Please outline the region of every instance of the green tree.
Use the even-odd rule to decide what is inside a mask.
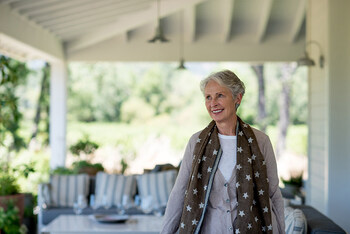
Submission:
[[[26,145],[24,139],[19,135],[20,122],[22,118],[22,115],[19,110],[18,103],[19,99],[16,93],[16,88],[20,85],[26,83],[26,78],[30,71],[27,69],[25,64],[10,58],[0,55],[0,69],[1,73],[0,78],[0,145],[6,149],[7,149],[7,163],[10,159],[10,153],[15,150],[18,151]]]

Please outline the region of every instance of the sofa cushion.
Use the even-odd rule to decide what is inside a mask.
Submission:
[[[290,207],[285,207],[284,213],[285,217],[285,228],[286,234],[306,234],[307,232],[307,222],[305,217],[303,213],[300,209],[294,209]]]
[[[137,176],[137,181],[138,191],[141,198],[151,196],[154,200],[159,206],[166,206],[170,193],[174,185],[176,178],[177,174],[177,170],[169,170],[169,171],[150,173]]]
[[[103,198],[107,199],[106,203],[107,202],[109,206],[116,206],[122,204],[123,196],[127,196],[128,198],[132,199],[136,192],[136,181],[135,176],[131,175],[132,176],[126,176],[118,174],[108,174],[103,172],[99,172],[96,176],[95,194],[96,200],[96,204],[98,207],[103,206]]]
[[[49,194],[49,198],[45,198],[46,202],[49,206],[62,207],[72,207],[74,203],[77,199],[80,194],[87,198],[89,190],[89,176],[86,174],[79,174],[77,175],[51,175],[50,177]]]

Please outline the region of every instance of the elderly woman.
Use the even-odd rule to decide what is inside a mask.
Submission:
[[[205,97],[205,105],[210,116],[213,120],[207,127],[190,138],[177,179],[168,201],[163,226],[161,233],[214,233],[284,233],[284,213],[283,202],[279,186],[276,163],[273,150],[268,136],[259,130],[252,128],[235,114],[245,92],[245,85],[232,71],[226,70],[211,75],[201,82],[201,89]]]

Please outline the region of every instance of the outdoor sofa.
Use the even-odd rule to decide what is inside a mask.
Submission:
[[[100,172],[94,178],[86,174],[74,175],[53,175],[50,179],[50,183],[39,185],[38,202],[39,209],[38,220],[38,225],[39,231],[42,226],[46,225],[61,214],[74,214],[73,209],[73,203],[76,198],[77,194],[83,193],[87,201],[93,193],[96,198],[96,202],[98,206],[102,206],[101,201],[101,196],[107,194],[110,200],[111,208],[107,209],[100,207],[96,210],[89,206],[83,210],[83,214],[104,213],[116,213],[116,205],[121,202],[123,196],[128,196],[133,199],[136,197],[152,196],[155,202],[164,212],[168,197],[176,179],[177,170],[170,170],[168,171],[147,173],[142,175],[136,175],[126,176],[114,174],[108,174]],[[311,206],[303,205],[299,205],[292,208],[286,208],[285,216],[286,220],[286,227],[294,234],[301,233],[305,230],[309,233],[313,234],[336,233],[347,234],[344,230],[327,217]],[[144,214],[141,210],[134,207],[127,210],[127,214]]]

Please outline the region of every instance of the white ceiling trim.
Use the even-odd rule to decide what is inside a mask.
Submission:
[[[261,4],[261,17],[259,21],[257,33],[255,42],[256,41],[258,43],[262,42],[263,39],[265,35],[268,23],[271,13],[272,6],[273,4],[273,0],[268,0],[259,2],[264,4]]]
[[[291,28],[292,28],[289,37],[289,42],[292,43],[294,42],[299,34],[302,24],[305,18],[306,8],[306,0],[300,0],[299,3],[297,11]]]
[[[66,47],[67,52],[72,52],[92,45],[112,37],[118,34],[128,30],[142,25],[148,22],[154,21],[155,17],[156,8],[156,4],[153,4],[150,8],[144,11],[133,13],[131,13],[126,16],[121,16],[118,21],[102,27],[80,36],[76,39],[67,42]],[[178,0],[176,1],[168,1],[161,4],[161,17],[169,15],[186,7],[190,7],[206,0]]]
[[[223,24],[222,22],[223,28],[222,38],[221,41],[224,42],[228,42],[230,39],[232,23],[233,16],[234,0],[222,0],[221,3],[221,15],[223,19]]]

